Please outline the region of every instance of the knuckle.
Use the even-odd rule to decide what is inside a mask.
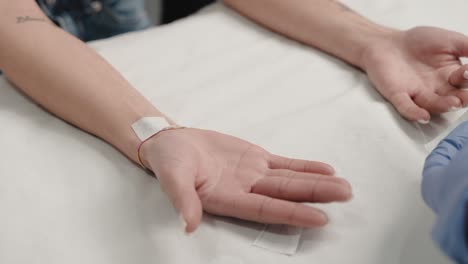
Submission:
[[[312,186],[309,198],[311,202],[315,200],[317,196],[318,189],[319,183],[320,185],[322,180],[323,179],[319,178],[315,180]]]

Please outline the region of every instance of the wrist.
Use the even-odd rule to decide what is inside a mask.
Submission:
[[[155,148],[154,144],[155,146],[156,137],[155,137],[140,143],[140,145],[138,148],[138,162],[145,168],[151,171],[154,171],[152,167],[151,168],[150,160],[149,158],[152,151],[151,150],[155,151],[154,150]]]
[[[365,70],[365,57],[370,47],[374,47],[392,37],[397,30],[377,24],[364,18],[361,16],[354,13],[341,14],[341,18],[337,21],[332,19],[329,25],[322,29],[321,34],[323,38],[311,41],[312,44],[329,53],[361,69]]]
[[[362,48],[359,53],[355,65],[364,71],[367,72],[370,67],[373,67],[376,61],[384,55],[384,53],[389,53],[394,47],[393,43],[402,32],[403,31],[385,28],[380,31],[370,37],[366,40],[366,45],[362,45]]]
[[[142,141],[139,145],[137,149],[138,161],[140,165],[149,170],[154,171],[154,168],[151,167],[151,157],[157,153],[158,146],[161,146],[161,142],[165,136],[173,134],[177,130],[185,129],[185,127],[177,126],[170,126],[156,132],[148,138]],[[163,142],[162,145],[168,145]]]
[[[92,132],[105,140],[118,149],[130,159],[135,162],[140,164],[137,150],[143,142],[149,137],[156,133],[157,131],[150,131],[145,138],[141,138],[136,132],[133,127],[133,126],[126,122],[123,124],[119,123],[119,126],[114,126],[101,132]],[[149,114],[148,116],[160,117],[165,119],[167,122],[158,131],[167,127],[178,127],[175,122],[165,116],[161,116],[157,114]],[[134,125],[136,122],[132,121]]]

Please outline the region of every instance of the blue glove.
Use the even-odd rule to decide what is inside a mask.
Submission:
[[[425,163],[423,175],[422,192],[424,200],[434,211],[437,215],[437,219],[433,229],[432,235],[434,240],[445,253],[459,263],[468,263],[468,251],[465,226],[465,219],[467,216],[468,194],[468,121],[459,126],[446,137],[427,158]]]

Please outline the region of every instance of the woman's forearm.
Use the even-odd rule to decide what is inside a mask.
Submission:
[[[255,21],[273,30],[283,34],[291,38],[320,49],[344,60],[356,66],[363,68],[362,56],[367,47],[375,40],[387,35],[392,30],[373,23],[354,12],[339,2],[334,0],[223,0],[226,4]]]
[[[102,58],[82,42],[52,24],[33,1],[12,1],[11,5],[2,3],[1,13],[0,24],[0,68],[10,80],[35,101],[59,117],[107,141],[122,151],[130,158],[137,162],[137,155],[136,151],[139,141],[131,128],[132,123],[145,116],[163,116],[160,112],[131,86],[127,81]]]

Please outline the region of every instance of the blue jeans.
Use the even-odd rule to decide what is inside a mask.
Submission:
[[[35,0],[43,11],[55,24],[84,41],[87,41],[105,38],[124,33],[144,29],[150,27],[152,23],[145,10],[145,0]]]

